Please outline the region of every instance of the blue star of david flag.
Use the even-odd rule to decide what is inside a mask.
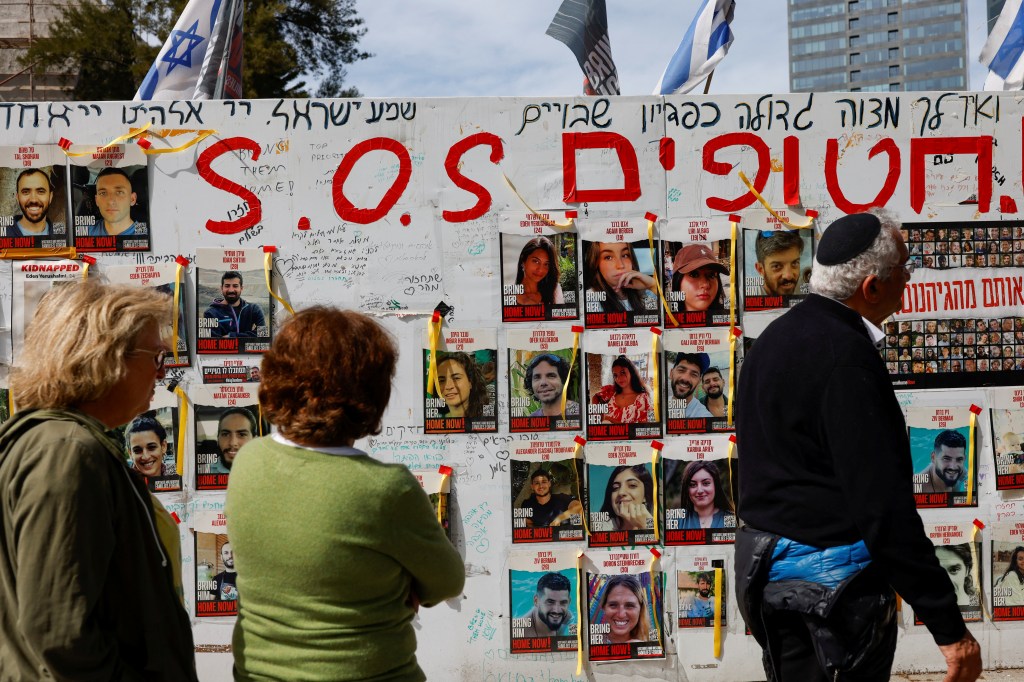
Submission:
[[[183,11],[134,97],[134,101],[163,100],[191,100],[223,98],[227,89],[229,97],[240,97],[241,69],[241,0],[190,0]],[[232,69],[228,57],[236,68]],[[234,94],[235,84],[239,93]]]
[[[980,54],[979,61],[990,69],[984,86],[984,90],[1024,90],[1024,11],[1021,0],[1007,0]]]
[[[668,63],[662,76],[654,90],[654,94],[679,94],[688,92],[709,75],[726,54],[733,41],[734,36],[730,28],[734,12],[734,0],[703,0],[697,13],[687,30],[678,48]]]

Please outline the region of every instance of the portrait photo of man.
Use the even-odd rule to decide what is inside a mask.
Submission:
[[[527,637],[544,637],[563,636],[568,634],[568,628],[575,620],[571,607],[571,585],[569,579],[560,573],[550,572],[541,576],[537,583],[536,591],[533,600],[533,607],[525,617],[530,620],[523,634]]]
[[[258,432],[257,419],[249,409],[242,407],[229,407],[222,412],[218,421],[217,436],[218,460],[212,463],[208,473],[229,473],[240,448],[254,438]]]
[[[724,379],[721,370],[717,367],[712,366],[707,368],[702,375],[702,384],[705,395],[700,399],[700,403],[715,417],[726,417],[729,403]]]
[[[943,430],[936,436],[928,465],[916,474],[916,478],[925,477],[919,492],[930,493],[961,492],[965,490],[967,470],[966,463],[967,440],[959,431]]]
[[[115,167],[107,167],[100,171],[95,180],[95,202],[99,217],[89,229],[88,236],[97,237],[124,235],[135,235],[137,224],[131,215],[132,208],[137,204],[138,197],[132,186],[131,179],[125,170]]]
[[[564,383],[568,380],[570,368],[568,361],[554,354],[544,353],[534,357],[527,368],[524,383],[525,388],[535,399],[541,403],[541,407],[528,416],[535,417],[545,416],[560,417],[562,413],[562,397]],[[580,406],[577,401],[566,400],[565,415],[580,415]]]
[[[697,388],[702,385],[702,378],[704,373],[710,367],[710,360],[707,353],[694,353],[678,352],[675,357],[669,372],[669,384],[671,392],[671,397],[685,405],[685,418],[710,417],[714,416],[708,409],[696,396]]]
[[[798,289],[802,279],[801,261],[804,249],[804,241],[799,232],[781,230],[767,234],[759,232],[755,242],[755,253],[756,257],[755,270],[763,278],[761,295],[792,295],[800,293]]]
[[[52,224],[47,215],[54,197],[54,187],[49,174],[42,169],[30,168],[20,172],[17,178],[15,196],[21,213],[14,217],[14,222],[6,231],[5,237],[48,236],[52,234]]]
[[[209,329],[210,336],[214,338],[255,338],[266,334],[260,331],[266,327],[265,317],[262,309],[258,304],[245,301],[242,297],[244,286],[243,275],[237,271],[227,271],[222,274],[220,280],[220,295],[211,302],[204,313],[204,318],[217,320],[217,325]]]
[[[519,504],[521,509],[530,509],[532,514],[525,519],[527,527],[543,527],[560,525],[568,522],[573,515],[579,515],[583,513],[583,506],[576,496],[566,493],[559,493],[553,492],[553,487],[556,483],[552,475],[548,470],[539,467],[530,475],[530,482],[531,494]]]
[[[235,567],[233,556],[233,551],[230,542],[225,542],[221,547],[220,554],[222,562],[224,566],[224,570],[216,574],[213,578],[216,584],[216,589],[217,599],[221,601],[229,601],[238,599],[237,580],[237,574]]]

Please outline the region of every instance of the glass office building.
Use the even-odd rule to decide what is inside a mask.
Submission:
[[[966,25],[966,0],[787,0],[790,77],[791,92],[836,91],[886,91],[965,90],[968,83]]]

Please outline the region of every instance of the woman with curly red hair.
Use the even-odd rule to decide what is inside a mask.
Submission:
[[[415,658],[416,637],[411,623],[419,605],[431,606],[461,593],[464,581],[464,563],[445,535],[420,484],[404,466],[383,463],[352,447],[356,440],[379,433],[398,356],[393,340],[374,320],[360,313],[319,306],[298,312],[283,326],[263,360],[259,396],[264,416],[277,427],[277,434],[248,442],[235,458],[225,508],[235,558],[240,605],[233,641],[236,680],[285,680],[426,679]]]

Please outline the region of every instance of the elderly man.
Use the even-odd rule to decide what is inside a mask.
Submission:
[[[768,326],[745,359],[737,397],[737,437],[744,450],[739,503],[748,526],[736,534],[737,595],[743,617],[764,651],[764,665],[768,679],[801,682],[837,679],[888,680],[896,643],[895,589],[913,608],[946,658],[950,680],[973,681],[981,672],[980,647],[965,627],[950,580],[938,561],[914,505],[910,448],[904,419],[878,349],[884,336],[878,326],[901,307],[902,294],[910,277],[909,254],[896,222],[883,214],[859,214],[842,217],[826,230],[819,243],[811,283],[814,294]],[[800,377],[801,409],[793,409],[792,378]]]

